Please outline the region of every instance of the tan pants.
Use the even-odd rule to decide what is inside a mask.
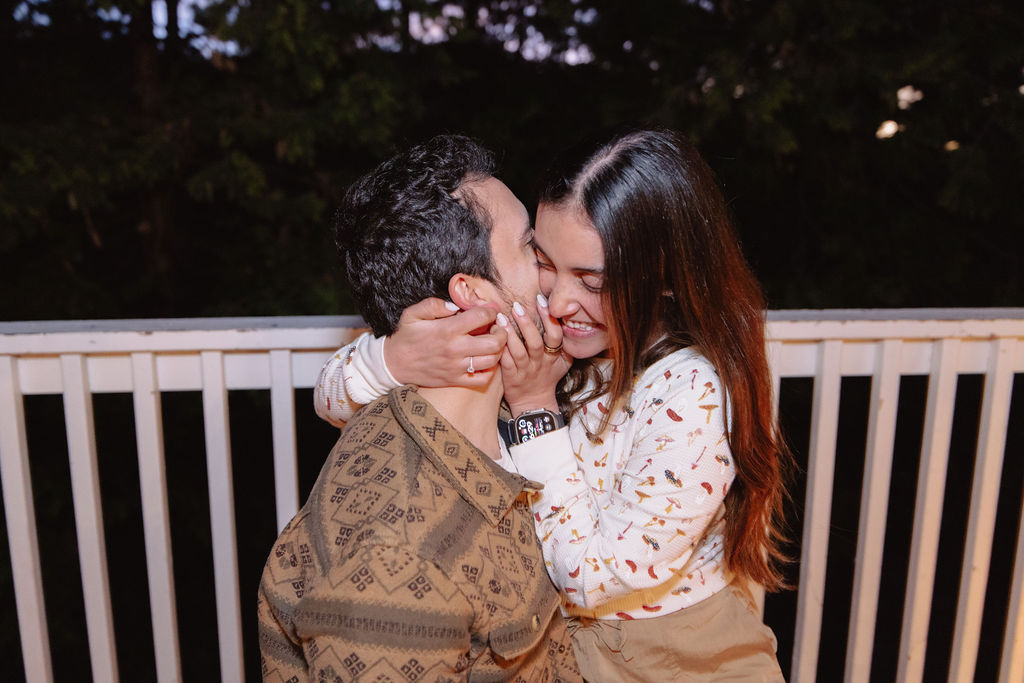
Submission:
[[[570,621],[574,649],[583,678],[593,683],[628,681],[688,681],[785,682],[776,658],[776,639],[770,628],[761,622],[752,597],[744,585],[734,582],[718,593],[691,607],[661,617],[632,620],[591,620],[577,617]]]

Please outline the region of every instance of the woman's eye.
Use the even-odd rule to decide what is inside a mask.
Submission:
[[[585,277],[581,279],[581,283],[586,290],[590,292],[601,292],[603,285],[602,279],[598,278]]]

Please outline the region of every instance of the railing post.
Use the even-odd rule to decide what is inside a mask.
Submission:
[[[1020,638],[1024,631],[1024,518],[1018,518],[1018,534],[1014,567],[1014,575],[1004,632],[998,683],[1014,683],[1024,680],[1024,639]]]
[[[18,376],[17,358],[3,354],[0,358],[0,478],[2,486],[24,669],[26,678],[30,683],[53,683],[53,674],[43,590],[28,453],[23,402]]]
[[[152,353],[132,353],[131,357],[133,393],[140,486],[150,605],[157,673],[159,683],[178,683],[182,679],[176,613],[176,605],[166,477],[160,395],[155,358]]]
[[[292,380],[291,353],[287,350],[271,350],[270,354],[271,376],[271,411],[273,438],[274,477],[277,529],[279,533],[295,514],[298,509],[298,479],[297,470],[294,392]]]
[[[913,531],[905,594],[897,677],[901,683],[920,683],[923,678],[928,631],[942,518],[942,510],[948,464],[954,405],[958,379],[956,368],[959,340],[943,339],[933,343],[932,367],[929,375],[925,420],[917,483]]]
[[[950,683],[965,683],[974,679],[985,594],[988,579],[998,497],[1007,429],[1013,375],[1011,365],[1016,341],[1006,338],[1000,338],[991,342],[989,367],[986,373],[967,532],[963,561],[949,676]]]
[[[870,674],[884,544],[899,391],[901,340],[887,338],[878,345],[875,371],[872,377],[867,444],[865,459],[858,531],[857,553],[848,634],[845,674],[845,683],[866,683]]]
[[[840,366],[842,343],[838,340],[826,340],[819,344],[814,381],[811,432],[809,446],[807,481],[796,627],[791,676],[793,683],[804,683],[815,680],[823,609],[835,460],[840,391]]]
[[[223,353],[215,351],[202,351],[201,355],[204,422],[214,564],[215,589],[221,673],[223,681],[242,681],[244,676],[240,602],[239,597],[233,487],[228,410],[228,398],[224,375]]]
[[[85,357],[79,354],[61,355],[64,407],[75,519],[93,680],[117,683],[118,672],[102,511],[92,401]]]

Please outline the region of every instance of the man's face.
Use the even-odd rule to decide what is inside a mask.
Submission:
[[[464,186],[470,190],[483,209],[488,212],[492,223],[490,242],[492,258],[500,283],[501,310],[512,322],[511,307],[513,302],[518,301],[526,310],[533,321],[542,329],[536,309],[536,296],[539,290],[536,261],[532,245],[532,231],[528,213],[524,206],[501,181],[492,176],[484,180],[469,183]]]

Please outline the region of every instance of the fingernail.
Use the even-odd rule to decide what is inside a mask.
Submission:
[[[508,327],[508,319],[504,314],[499,312],[496,317],[496,320],[499,325],[503,327]]]
[[[548,307],[548,302],[546,298],[542,293],[537,293],[537,299],[538,303],[541,307],[546,308]]]
[[[461,309],[457,305],[449,301],[445,301],[445,305],[446,309],[452,312],[457,312]]]
[[[514,312],[519,316],[525,316],[525,311],[521,305],[517,302],[514,302],[513,307]]]

